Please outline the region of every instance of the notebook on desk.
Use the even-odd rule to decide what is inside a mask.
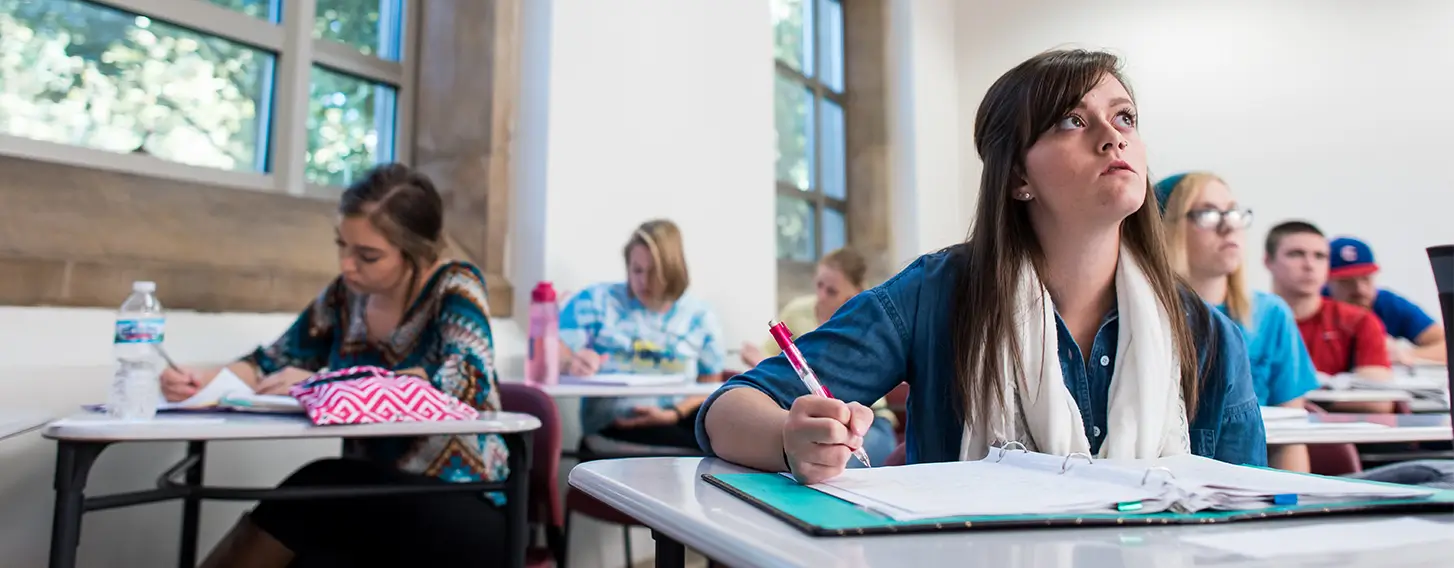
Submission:
[[[266,395],[256,394],[245,382],[229,369],[223,367],[215,378],[192,396],[182,401],[171,402],[162,400],[158,403],[158,412],[177,412],[225,410],[261,413],[304,413],[301,404],[290,395]],[[87,411],[100,412],[105,410],[105,404],[84,406]]]
[[[694,380],[684,375],[660,374],[636,374],[615,373],[611,374],[601,374],[590,376],[576,376],[562,375],[559,379],[560,384],[591,385],[600,385],[638,387],[676,385],[694,382]]]
[[[1196,523],[1223,522],[1273,517],[1360,511],[1454,510],[1454,492],[1292,473],[1260,468],[1235,466],[1191,455],[1144,461],[1092,461],[1080,455],[1069,458],[1014,450],[993,450],[986,460],[847,470],[833,481],[803,487],[786,475],[755,473],[705,475],[703,479],[813,535],[822,536],[1011,527]]]

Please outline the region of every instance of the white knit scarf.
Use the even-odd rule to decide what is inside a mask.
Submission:
[[[1121,459],[1143,459],[1189,453],[1188,423],[1180,386],[1180,369],[1168,316],[1131,252],[1121,249],[1115,279],[1119,316],[1118,349],[1109,390],[1107,432],[1096,458]],[[1049,293],[1028,264],[1021,271],[1017,292],[1015,330],[1022,351],[1022,368],[1015,368],[1006,342],[1001,374],[1004,412],[986,428],[972,428],[973,418],[965,423],[959,459],[978,460],[987,455],[990,447],[1017,440],[1031,450],[1056,455],[1091,452],[1079,406],[1065,385],[1061,369],[1054,308]],[[1090,346],[1082,346],[1087,357]]]

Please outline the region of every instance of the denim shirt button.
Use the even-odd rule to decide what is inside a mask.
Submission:
[[[1101,435],[1101,429],[1097,426],[1093,426],[1092,431],[1092,435],[1095,437],[1099,438]]]
[[[1109,357],[1105,355],[1103,355],[1100,359],[1100,365],[1104,367],[1108,365],[1110,361]]]

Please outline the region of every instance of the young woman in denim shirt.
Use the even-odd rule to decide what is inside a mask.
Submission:
[[[1242,337],[1235,325],[1178,283],[1165,258],[1159,217],[1148,179],[1145,147],[1138,133],[1135,104],[1112,54],[1076,50],[1041,53],[1008,72],[990,88],[977,113],[974,143],[984,163],[977,214],[968,242],[921,258],[886,283],[853,298],[820,328],[798,339],[804,357],[839,400],[809,396],[784,358],[773,358],[728,382],[704,403],[697,425],[698,441],[707,452],[737,463],[768,471],[791,471],[801,483],[812,483],[839,475],[874,417],[867,405],[904,380],[911,384],[906,449],[908,463],[981,459],[992,446],[1018,440],[1034,451],[1063,455],[1082,451],[1101,458],[1152,458],[1189,452],[1233,463],[1266,464],[1265,436]]]

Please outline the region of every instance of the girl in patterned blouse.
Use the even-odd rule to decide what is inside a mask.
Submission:
[[[485,282],[480,270],[467,262],[443,260],[443,204],[430,179],[404,165],[380,166],[342,194],[336,233],[341,274],[310,303],[283,337],[226,367],[263,394],[281,394],[321,370],[369,364],[419,376],[437,388],[482,411],[499,410]],[[505,517],[500,494],[433,493],[405,496],[264,502],[239,521],[202,566],[429,565],[470,565],[502,554],[505,547]],[[499,435],[463,435],[414,438],[351,440],[345,458],[320,459],[289,476],[282,486],[414,484],[499,481],[507,477],[507,448]],[[168,400],[186,399],[221,370],[168,370],[161,379]]]

